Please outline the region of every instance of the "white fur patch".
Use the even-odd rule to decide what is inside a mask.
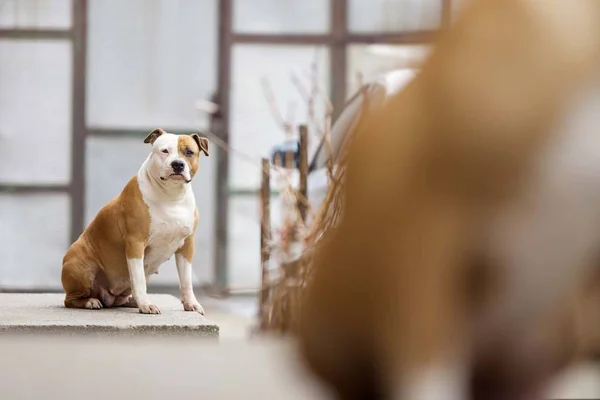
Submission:
[[[466,363],[448,360],[445,362],[440,362],[425,369],[417,371],[408,379],[402,379],[402,386],[397,389],[394,398],[400,400],[464,400],[469,398],[468,391],[469,376]]]
[[[194,233],[194,225],[196,204],[191,185],[180,181],[172,181],[160,179],[165,176],[165,170],[169,170],[171,162],[178,157],[178,136],[171,134],[162,134],[154,143],[154,148],[138,172],[138,183],[143,199],[148,206],[150,218],[150,229],[148,241],[144,257],[144,268],[146,277],[156,273],[161,265],[173,256],[176,251],[183,246],[185,239]],[[165,149],[169,150],[170,154],[162,153]],[[189,175],[189,167],[186,162],[186,169]]]
[[[144,273],[144,267],[142,259],[127,259],[127,263],[131,282],[131,286],[132,294],[138,305],[149,305],[150,301],[147,292],[147,286],[146,277]]]
[[[181,299],[184,303],[197,303],[195,295],[193,291],[192,278],[192,267],[190,262],[181,254],[176,254],[176,262],[180,285],[179,284]]]
[[[187,181],[191,180],[191,172],[189,162],[179,153],[178,144],[179,136],[171,133],[165,133],[157,138],[153,144],[153,150],[149,157],[148,163],[148,167],[157,173],[164,179],[166,179],[174,172],[171,165],[175,161],[182,161],[185,167],[183,173],[184,176]]]
[[[534,185],[508,208],[500,214],[491,229],[490,253],[498,264],[508,268],[508,291],[504,295],[504,300],[487,313],[485,327],[494,330],[500,327],[504,329],[516,329],[523,329],[537,322],[536,317],[547,315],[581,275],[585,268],[590,268],[600,254],[600,135],[598,128],[600,109],[600,81],[596,81],[583,92],[581,97],[575,102],[555,132],[555,139],[550,145],[535,172]]]

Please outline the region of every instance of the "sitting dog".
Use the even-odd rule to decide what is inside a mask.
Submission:
[[[193,192],[190,183],[198,169],[200,153],[208,154],[208,140],[197,135],[175,135],[156,128],[143,141],[152,145],[152,151],[140,168],[137,175],[132,178],[119,195],[102,208],[78,239],[70,247],[64,256],[62,270],[62,284],[66,295],[64,303],[67,308],[100,309],[104,307],[137,307],[142,314],[160,314],[159,308],[152,304],[147,293],[147,278],[158,271],[159,267],[174,254],[180,283],[180,292],[184,310],[205,313],[195,296],[192,285],[192,260],[194,252],[194,234],[198,221],[198,213]]]
[[[335,390],[340,399],[518,399],[543,398],[546,382],[573,360],[582,345],[592,351],[597,332],[600,304],[594,305],[600,256],[600,2],[596,0],[545,1],[533,0],[479,0],[466,5],[454,26],[443,34],[416,78],[381,108],[366,116],[350,146],[345,184],[343,220],[325,237],[318,251],[301,309],[299,340],[301,354],[312,371]]]

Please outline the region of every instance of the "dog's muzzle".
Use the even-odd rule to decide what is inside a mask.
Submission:
[[[171,167],[174,173],[177,174],[182,174],[185,168],[185,165],[183,161],[179,160],[175,160],[171,163]]]

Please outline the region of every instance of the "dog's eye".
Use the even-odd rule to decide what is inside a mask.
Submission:
[[[162,153],[168,154],[169,153],[168,149],[164,149],[163,148]]]
[[[186,156],[191,157],[194,155],[194,152],[190,150],[187,150],[186,152]]]

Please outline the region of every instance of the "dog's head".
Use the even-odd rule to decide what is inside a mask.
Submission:
[[[148,134],[143,143],[150,143],[153,148],[150,157],[150,163],[149,167],[159,176],[162,181],[169,181],[190,183],[198,169],[200,152],[208,156],[208,139],[201,137],[197,134],[185,135],[177,135],[165,132],[163,129],[157,128]]]

